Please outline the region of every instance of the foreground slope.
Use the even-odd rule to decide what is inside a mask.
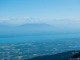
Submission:
[[[48,55],[40,56],[29,59],[24,59],[27,60],[69,60],[69,58],[70,58],[77,54],[78,53],[80,52],[78,51],[69,51],[67,52],[60,53],[53,55]]]

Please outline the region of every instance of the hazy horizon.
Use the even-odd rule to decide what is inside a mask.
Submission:
[[[52,26],[56,28],[52,28],[57,31],[58,30],[62,31],[66,33],[68,32],[75,33],[73,32],[79,33],[80,31],[79,24],[80,26],[80,19],[79,15],[80,17],[80,13],[79,10],[80,12],[79,4],[80,6],[79,2],[80,2],[79,0],[65,0],[67,1],[62,0],[58,1],[60,0],[27,0],[21,1],[23,0],[16,0],[18,1],[14,0],[1,0],[0,3],[0,25],[5,25],[3,26],[7,25],[5,26],[9,25],[12,26],[10,25],[14,26],[18,25],[31,24],[37,24],[35,23],[40,24],[47,24]]]

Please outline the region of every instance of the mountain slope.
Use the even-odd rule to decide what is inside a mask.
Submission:
[[[38,35],[51,34],[54,32],[55,28],[54,27],[47,24],[23,24],[25,25],[16,26],[12,26],[4,25],[0,25],[0,37],[6,37],[10,36],[8,37],[12,36],[15,37],[13,36],[18,36],[31,35]]]
[[[60,53],[53,55],[48,55],[40,56],[29,59],[24,59],[27,60],[67,60],[71,57],[75,55],[75,54],[79,52],[80,51],[70,51],[66,52]]]

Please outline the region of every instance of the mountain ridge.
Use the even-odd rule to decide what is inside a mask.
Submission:
[[[22,36],[27,35],[37,35],[41,34],[39,35],[43,34],[41,35],[47,34],[51,33],[50,34],[54,31],[55,28],[54,27],[47,24],[24,24],[19,26],[14,26],[4,25],[6,26],[2,25],[1,24],[0,31],[0,36],[6,36],[4,37],[9,36],[21,36],[24,35]]]

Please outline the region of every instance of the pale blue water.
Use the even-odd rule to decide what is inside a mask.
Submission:
[[[3,43],[13,43],[24,42],[36,40],[46,40],[53,39],[66,38],[80,38],[80,34],[60,34],[58,35],[46,35],[34,36],[29,36],[17,37],[5,38],[0,38],[0,44]]]
[[[73,46],[73,48],[80,48],[80,46]]]

